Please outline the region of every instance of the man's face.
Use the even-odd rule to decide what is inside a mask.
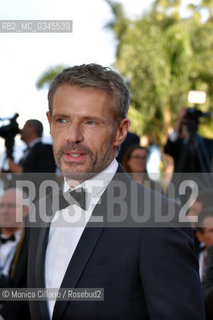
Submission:
[[[0,224],[2,228],[8,228],[17,229],[21,227],[22,226],[23,218],[27,213],[28,208],[24,206],[21,196],[18,192],[17,194],[13,189],[11,190],[7,190],[2,196],[0,203]]]
[[[137,148],[139,149],[136,149],[132,152],[129,161],[128,159],[128,164],[131,172],[140,172],[138,173],[144,172],[146,171],[147,153],[147,151],[143,149]]]
[[[205,247],[207,250],[209,246],[213,245],[213,217],[206,217],[203,222],[203,229],[204,229],[203,233],[199,232],[197,233],[199,233],[198,237],[200,242],[204,242],[205,243]]]
[[[54,95],[52,107],[52,114],[47,113],[48,118],[50,125],[50,132],[53,138],[54,154],[57,165],[66,177],[79,181],[84,181],[96,173],[101,171],[110,164],[114,157],[118,145],[124,140],[128,130],[129,121],[125,118],[117,129],[114,128],[113,117],[113,113],[111,108],[112,100],[111,96],[103,91],[88,87],[84,88],[63,84],[56,91]]]
[[[28,121],[27,121],[24,126],[22,130],[21,131],[21,139],[25,142],[29,136],[30,134],[31,136],[32,129],[32,128],[33,127],[29,126]]]
[[[196,224],[194,220],[193,219],[197,217],[198,217],[199,214],[202,210],[203,206],[201,202],[197,201],[195,201],[191,206],[188,213],[189,220],[191,221],[193,227],[196,227]]]

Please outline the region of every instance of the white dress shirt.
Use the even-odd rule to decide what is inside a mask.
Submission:
[[[178,133],[173,130],[169,135],[169,140],[172,142],[176,142],[178,139]]]
[[[199,272],[201,283],[203,280],[205,275],[207,264],[207,251],[208,250],[204,249],[200,252],[199,256],[198,261],[199,259]]]
[[[49,234],[49,239],[46,252],[45,267],[45,282],[46,288],[55,288],[59,289],[70,261],[72,257],[87,223],[98,201],[112,179],[117,170],[118,164],[116,160],[114,159],[109,166],[95,176],[79,185],[75,188],[82,187],[86,190],[86,210],[81,209],[78,205],[73,204],[62,210],[57,211],[51,223]],[[55,300],[48,300],[48,306],[50,319],[52,319],[53,311],[55,303]],[[69,191],[70,187],[65,179],[64,192]]]

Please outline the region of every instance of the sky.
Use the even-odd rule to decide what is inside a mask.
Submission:
[[[0,79],[0,118],[10,117],[19,112],[18,122],[21,128],[26,120],[34,118],[39,119],[44,125],[45,131],[45,135],[48,135],[49,130],[46,118],[47,104],[47,89],[38,90],[35,85],[38,79],[45,70],[52,66],[59,65],[73,65],[85,63],[98,63],[107,66],[111,66],[115,60],[115,53],[116,43],[111,31],[107,30],[105,26],[113,17],[109,5],[103,0],[10,0],[0,0],[0,20],[73,20],[73,33],[4,33],[0,32],[0,68],[1,72]],[[120,0],[119,2],[123,4],[126,12],[130,17],[134,17],[141,13],[150,6],[152,0]],[[0,151],[5,148],[3,146],[4,141],[0,137]],[[19,138],[16,144],[20,143]],[[186,4],[188,0],[183,0]]]
[[[0,86],[1,90],[0,101],[0,118],[10,117],[18,111],[19,115],[18,121],[21,128],[27,119],[34,118],[41,120],[45,127],[45,134],[49,133],[45,114],[47,110],[47,90],[38,90],[35,85],[36,82],[43,72],[51,66],[60,65],[73,65],[94,62],[109,66],[115,61],[115,41],[112,33],[104,28],[105,24],[112,18],[112,14],[108,5],[104,0],[45,0],[21,0],[17,1],[13,0],[1,0],[0,5],[0,20],[47,20],[63,20],[61,19],[73,20],[73,33],[0,33],[0,50],[1,54],[0,65],[1,74],[0,79]],[[142,4],[137,0],[122,0],[129,15],[133,15],[143,10],[150,1],[140,1],[145,4]],[[2,146],[2,140],[0,137],[0,149]]]

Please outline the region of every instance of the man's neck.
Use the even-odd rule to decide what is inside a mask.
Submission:
[[[91,181],[93,179],[97,176],[98,176],[108,168],[111,168],[111,165],[116,166],[116,171],[117,169],[117,164],[118,166],[116,159],[113,159],[108,165],[99,172],[97,172],[88,179],[82,180],[75,180],[71,178],[65,177],[65,184],[71,188],[73,189],[77,187],[79,185],[87,181]],[[68,187],[65,187],[65,191],[67,188]]]
[[[27,142],[27,144],[29,147],[33,147],[35,144],[41,140],[42,139],[38,137],[34,137],[36,138],[30,139],[31,140]]]
[[[131,174],[130,174],[132,178],[132,179],[141,184],[143,183],[146,176],[146,173],[144,172],[131,172]]]

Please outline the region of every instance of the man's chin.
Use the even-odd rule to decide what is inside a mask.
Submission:
[[[82,182],[92,177],[96,173],[92,172],[76,172],[78,171],[72,172],[68,171],[64,170],[63,172],[62,170],[62,174],[66,177],[65,178],[72,180],[75,180],[81,182]]]

